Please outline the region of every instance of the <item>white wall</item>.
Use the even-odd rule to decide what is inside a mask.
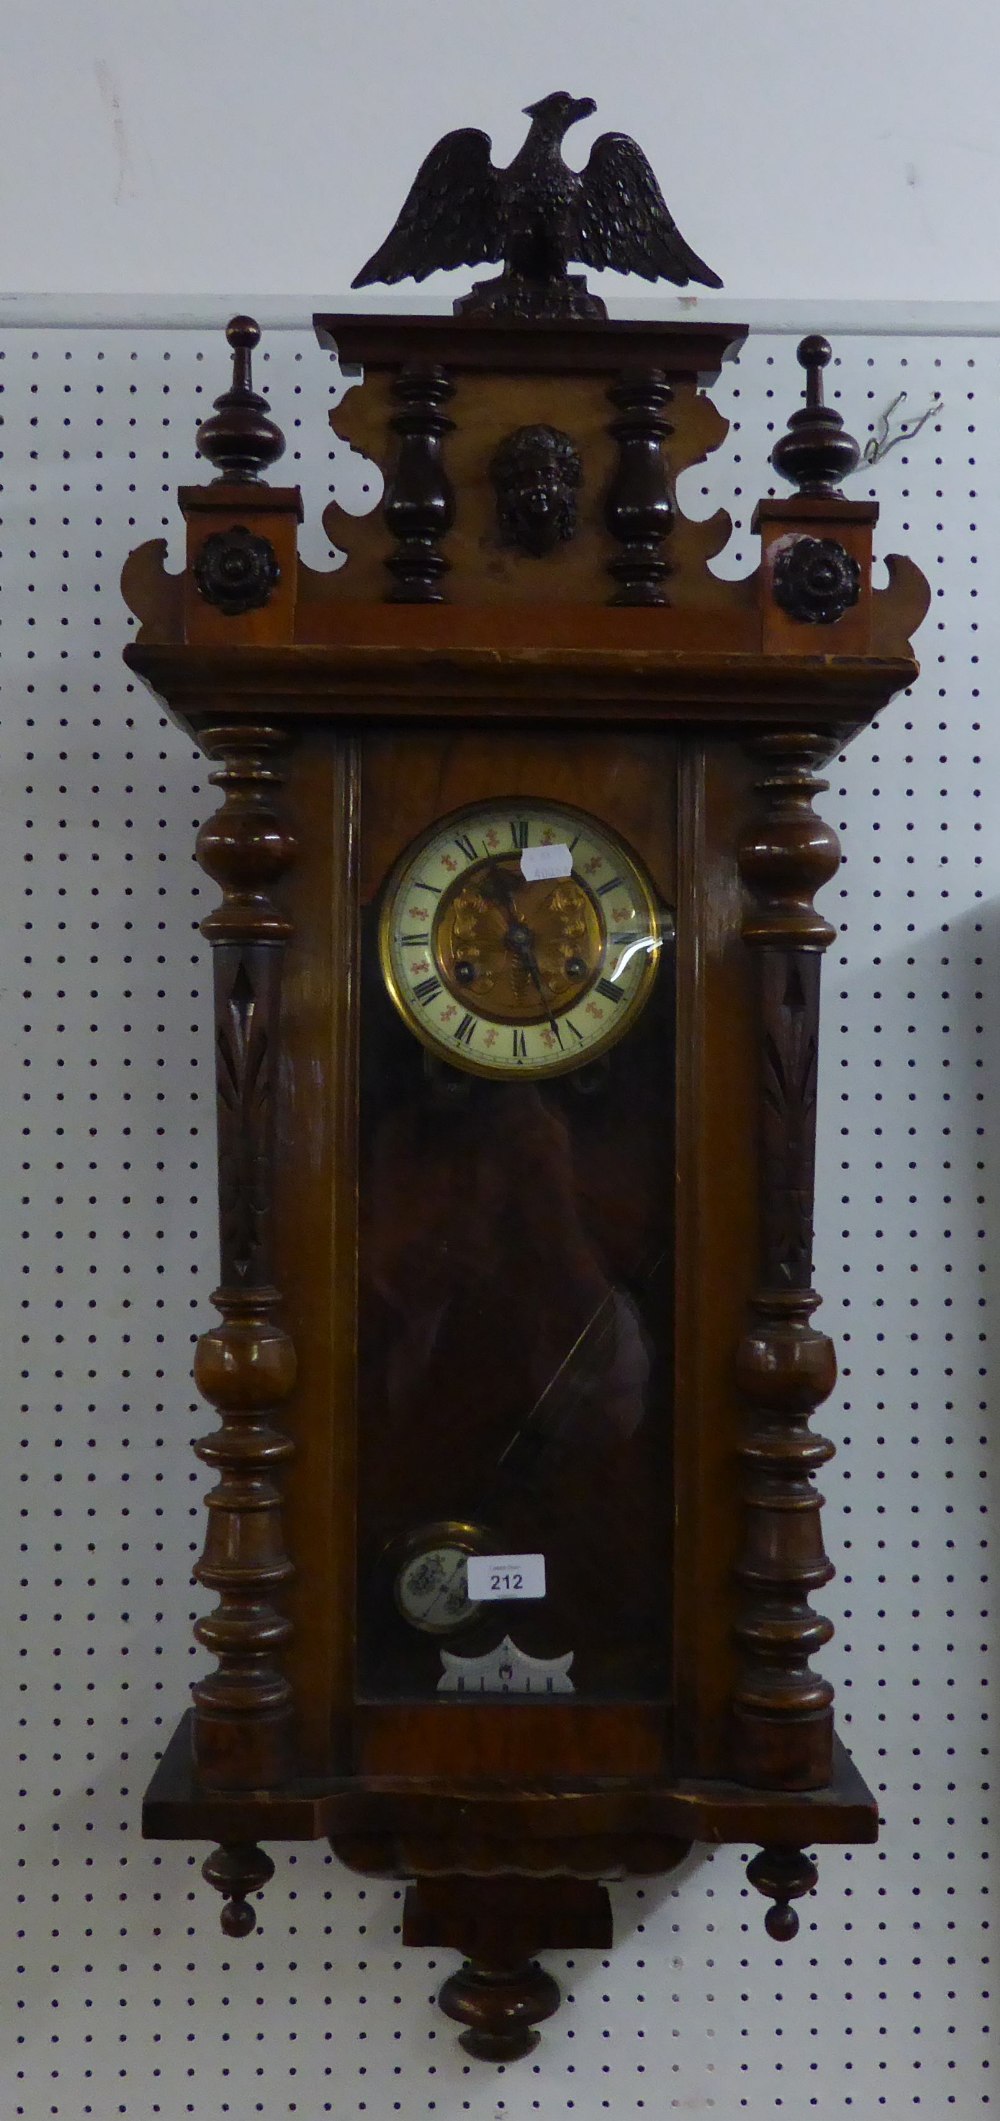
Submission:
[[[0,288],[29,291],[304,295],[303,305],[337,299],[390,225],[422,154],[450,126],[479,123],[493,136],[497,159],[508,160],[522,136],[521,106],[557,86],[598,98],[598,117],[571,134],[572,155],[582,160],[597,129],[630,131],[649,153],[683,233],[724,277],[727,308],[755,299],[982,300],[1000,297],[1000,197],[996,113],[1000,33],[997,10],[982,0],[845,0],[827,6],[796,0],[458,0],[106,0],[7,0],[0,14]]]

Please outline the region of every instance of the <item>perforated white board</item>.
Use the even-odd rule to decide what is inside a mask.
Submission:
[[[995,339],[844,337],[831,379],[858,434],[905,386],[909,414],[943,394],[942,415],[851,488],[881,501],[877,551],[909,551],[927,570],[935,594],[918,644],[925,675],[835,767],[824,813],[844,832],[845,866],[822,902],[843,931],[826,958],[817,1270],[843,1379],[821,1422],[841,1448],[825,1484],[838,1578],[821,1601],[839,1627],[822,1664],[838,1684],[840,1726],[884,1802],[880,1849],[827,1853],[796,1945],[775,1950],[735,1849],[693,1858],[671,1880],[617,1888],[615,1954],[550,1960],[568,1995],[535,2057],[503,2070],[467,2062],[429,2001],[452,1957],[400,1950],[400,1894],[346,1875],[316,1846],[277,1856],[254,1939],[226,1944],[196,1849],[139,1841],[140,1793],[197,1666],[190,1636],[203,1481],[187,1439],[212,1424],[188,1380],[193,1336],[208,1320],[216,1250],[207,953],[195,925],[215,894],[192,862],[194,827],[212,808],[205,763],[123,673],[119,566],[132,544],[163,533],[180,564],[176,485],[197,476],[193,429],[227,378],[218,334],[47,329],[10,332],[0,344],[4,425],[0,626],[4,1084],[2,1109],[9,1420],[4,1579],[21,1584],[3,1640],[19,1760],[3,1817],[5,1942],[14,1935],[3,2112],[33,2121],[198,2116],[476,2116],[478,2120],[716,2113],[721,2117],[973,2116],[989,2103],[988,1321],[997,1240],[1000,894],[1000,346]],[[735,423],[722,452],[683,482],[691,513],[729,502],[738,521],[725,570],[753,563],[747,518],[800,381],[789,337],[755,337],[715,394]],[[306,332],[274,333],[259,372],[291,443],[283,470],[305,488],[307,556],[324,563],[332,368]],[[343,465],[361,504],[364,466]]]

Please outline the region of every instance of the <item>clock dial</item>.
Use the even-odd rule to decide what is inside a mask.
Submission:
[[[406,1022],[424,1043],[451,1064],[477,1074],[513,1078],[561,1074],[603,1053],[630,1028],[651,992],[664,923],[650,879],[619,837],[592,817],[562,806],[520,798],[474,806],[441,821],[406,852],[387,886],[380,926],[380,957],[387,988]]]

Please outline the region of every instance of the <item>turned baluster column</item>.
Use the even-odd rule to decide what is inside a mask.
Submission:
[[[813,1610],[809,1599],[834,1573],[822,1544],[821,1504],[813,1479],[834,1448],[809,1429],[810,1415],[835,1385],[836,1365],[832,1342],[810,1322],[819,1300],[811,1285],[820,962],[835,932],[813,905],[813,895],[837,870],[840,849],[834,832],[815,815],[811,799],[827,785],[813,771],[823,753],[816,737],[791,731],[762,737],[754,748],[766,764],[762,815],[745,833],[740,846],[740,869],[755,898],[742,932],[756,954],[759,984],[761,1277],[738,1358],[738,1381],[754,1412],[741,1455],[745,1471],[746,1531],[737,1575],[742,1591],[736,1632],[742,1658],[734,1702],[733,1774],[750,1787],[800,1789],[824,1786],[831,1778],[832,1687],[812,1670],[810,1659],[831,1638],[832,1624]]]
[[[451,564],[438,547],[454,521],[455,507],[454,493],[441,456],[443,440],[455,425],[442,409],[454,394],[454,386],[440,366],[415,364],[402,369],[391,386],[399,409],[389,423],[401,440],[397,460],[387,484],[383,508],[386,524],[398,544],[384,562],[393,580],[387,592],[388,602],[443,602],[440,580]]]
[[[627,369],[607,392],[620,414],[608,427],[618,446],[618,461],[605,498],[605,522],[621,549],[608,563],[608,570],[619,586],[609,601],[614,605],[635,606],[662,605],[668,602],[663,584],[671,567],[661,548],[673,524],[673,510],[663,445],[672,428],[662,413],[672,393],[663,373],[656,369]]]
[[[291,1628],[275,1598],[293,1572],[283,1541],[280,1491],[274,1476],[293,1447],[271,1417],[295,1382],[295,1355],[290,1338],[274,1317],[282,1298],[273,1283],[271,1259],[272,1150],[282,956],[290,928],[268,893],[294,854],[294,843],[274,812],[274,793],[282,778],[273,760],[284,736],[271,726],[240,725],[205,730],[201,744],[222,763],[212,777],[225,800],[198,835],[198,861],[222,888],[223,902],[201,924],[213,947],[221,1276],[213,1301],[222,1319],[199,1340],[194,1371],[200,1391],[220,1413],[221,1428],[196,1442],[195,1451],[220,1477],[207,1497],[208,1523],[204,1550],[194,1574],[219,1597],[215,1609],[196,1624],[196,1637],[218,1659],[217,1668],[194,1684],[194,1754],[197,1779],[207,1787],[229,1790],[278,1786],[291,1775],[291,1690],[279,1658]],[[254,1926],[245,1893],[269,1876],[269,1859],[254,1848],[232,1845],[209,1858],[205,1874],[227,1897],[223,1926],[237,1935]]]

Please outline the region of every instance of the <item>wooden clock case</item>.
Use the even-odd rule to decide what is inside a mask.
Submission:
[[[837,484],[859,453],[821,397],[825,341],[803,342],[809,389],[774,457],[798,492],[759,503],[760,564],[745,581],[720,581],[708,568],[732,527],[725,513],[694,523],[677,508],[676,475],[717,448],[727,427],[704,392],[745,335],[724,325],[545,324],[354,316],[317,318],[318,338],[364,378],[331,416],[338,433],[384,471],[385,498],[360,520],[332,505],[326,521],[347,562],[325,574],[297,558],[298,492],[262,479],[283,443],[250,379],[251,320],[231,324],[235,379],[198,439],[221,476],[181,492],[189,545],[184,574],[166,573],[162,540],[139,547],[125,566],[124,595],[142,624],[126,660],[209,754],[223,802],[199,834],[198,857],[223,893],[202,926],[214,949],[221,1245],[220,1321],[199,1342],[195,1374],[221,1425],[195,1447],[216,1474],[198,1578],[219,1600],[195,1632],[216,1660],[169,1744],[145,1799],[144,1832],[218,1843],[204,1870],[223,1895],[229,1935],[253,1929],[249,1896],[273,1871],[261,1842],[326,1838],[360,1872],[407,1880],[404,1940],[466,1955],[441,1995],[472,2053],[501,2060],[527,2051],[559,1994],[533,1952],[611,1943],[607,1878],[669,1871],[694,1842],[759,1844],[749,1875],[768,1898],[771,1935],[795,1934],[794,1900],[816,1882],[807,1847],[876,1838],[876,1804],[833,1732],[832,1690],[810,1663],[832,1633],[809,1599],[829,1578],[814,1477],[833,1449],[809,1424],[836,1377],[832,1344],[813,1322],[811,1234],[820,958],[834,931],[812,897],[836,872],[837,839],[812,808],[822,766],[917,673],[908,638],[926,610],[926,584],[908,560],[890,560],[888,589],[871,589],[872,503],[845,501]],[[449,809],[519,791],[600,815],[638,850],[676,914],[673,1361],[663,1699],[361,1701],[355,1673],[357,1441],[359,1000],[362,922],[403,846]],[[544,456],[552,521],[525,531],[502,445],[527,433]]]

